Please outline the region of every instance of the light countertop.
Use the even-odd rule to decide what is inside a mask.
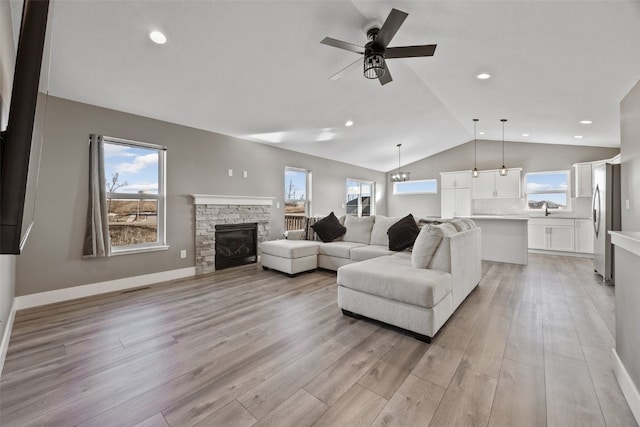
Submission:
[[[523,216],[501,215],[471,215],[464,218],[469,218],[473,220],[500,220],[521,221],[528,221],[530,218]]]
[[[613,244],[630,252],[640,257],[640,232],[626,231],[608,231],[611,236],[611,240]]]

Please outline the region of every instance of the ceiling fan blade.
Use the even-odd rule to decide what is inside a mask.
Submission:
[[[390,73],[385,60],[384,67],[384,73],[383,75],[378,77],[378,81],[379,80],[381,85],[385,85],[393,80]]]
[[[419,57],[424,57],[433,56],[435,52],[437,45],[427,45],[411,46],[397,47],[387,48],[384,55],[386,59],[398,58]]]
[[[343,75],[357,64],[361,64],[362,62],[362,58],[359,58],[354,62],[350,64],[336,73],[330,77],[330,80],[336,80],[340,79]]]
[[[386,48],[408,15],[407,13],[400,11],[396,9],[392,9],[389,15],[384,23],[375,39],[374,43],[383,47]]]
[[[320,43],[323,44],[350,51],[355,53],[364,54],[364,47],[363,47],[350,43],[335,39],[329,37],[325,37]]]

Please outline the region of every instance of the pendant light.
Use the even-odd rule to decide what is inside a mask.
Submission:
[[[507,119],[501,119],[502,125],[502,166],[499,172],[500,176],[506,176],[508,172],[506,166],[505,168],[504,155],[504,126]]]
[[[472,172],[472,177],[474,178],[478,178],[479,176],[479,172],[477,168],[477,148],[476,129],[477,123],[480,119],[473,119],[474,125],[474,168]]]
[[[410,173],[408,172],[401,172],[400,169],[400,163],[401,165],[400,156],[400,148],[402,144],[397,144],[398,150],[398,170],[396,173],[392,173],[390,178],[391,182],[403,182],[409,180],[409,177]]]

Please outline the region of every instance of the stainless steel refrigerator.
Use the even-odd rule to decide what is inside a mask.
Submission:
[[[621,204],[620,181],[620,164],[601,163],[594,166],[593,173],[594,194],[592,199],[594,235],[594,270],[602,276],[604,282],[608,284],[614,284],[614,251],[608,231],[621,229]]]

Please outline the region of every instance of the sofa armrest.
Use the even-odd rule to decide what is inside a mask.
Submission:
[[[289,230],[284,232],[285,239],[290,240],[304,240],[305,234],[305,230],[301,229],[299,230]]]

